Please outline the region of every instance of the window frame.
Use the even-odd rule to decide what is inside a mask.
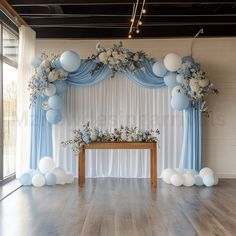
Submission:
[[[0,20],[0,185],[1,185],[10,181],[16,178],[15,172],[5,177],[4,176],[4,152],[3,127],[3,63],[5,63],[17,69],[18,69],[18,63],[11,60],[3,55],[3,29],[5,29],[16,36],[19,41],[19,35],[17,31],[16,31],[4,22]]]

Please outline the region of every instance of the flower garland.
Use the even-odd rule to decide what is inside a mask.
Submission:
[[[72,147],[73,152],[78,153],[80,148],[84,145],[88,144],[92,142],[158,142],[158,138],[157,137],[160,133],[161,132],[157,129],[156,131],[152,130],[145,130],[147,131],[140,130],[136,127],[127,127],[121,126],[120,128],[116,128],[111,132],[110,133],[108,129],[104,131],[95,127],[96,128],[90,128],[89,125],[89,121],[87,124],[83,125],[83,129],[74,130],[73,133],[73,138],[69,140],[61,142],[61,144],[65,147],[69,145]]]
[[[96,46],[97,53],[88,58],[87,60],[96,62],[96,66],[95,67],[91,72],[93,74],[98,70],[105,65],[107,65],[112,71],[112,77],[114,77],[115,73],[118,72],[123,72],[127,70],[127,69],[134,72],[135,71],[143,68],[142,62],[145,60],[152,60],[154,59],[150,58],[142,51],[133,52],[124,47],[123,46],[122,42],[121,41],[118,45],[114,44],[112,48],[106,48],[102,47],[99,42]]]
[[[56,93],[56,88],[54,84],[55,81],[63,81],[67,79],[68,73],[67,71],[66,71],[60,66],[59,61],[59,57],[56,55],[52,54],[50,59],[49,56],[44,52],[42,52],[41,57],[34,61],[32,61],[32,64],[35,68],[35,72],[28,83],[28,88],[30,91],[30,105],[34,104],[36,100],[39,95],[52,96]],[[43,109],[47,109],[47,107],[45,103],[41,105]]]
[[[212,82],[206,77],[206,73],[201,70],[200,65],[201,64],[197,63],[188,61],[184,63],[183,63],[180,68],[177,72],[177,75],[176,80],[181,84],[174,88],[172,93],[185,93],[190,99],[190,100],[192,107],[195,107],[198,101],[202,102],[201,103],[201,107],[200,111],[208,116],[209,116],[209,114],[208,107],[206,102],[205,97],[210,94],[218,94],[219,92],[214,86]]]

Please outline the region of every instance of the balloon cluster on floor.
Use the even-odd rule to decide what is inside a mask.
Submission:
[[[194,107],[199,100],[201,103],[201,112],[208,114],[208,108],[204,99],[205,96],[210,93],[217,94],[218,91],[213,85],[206,77],[206,74],[200,68],[200,64],[196,63],[191,56],[187,56],[182,58],[176,54],[170,53],[165,56],[163,61],[158,61],[153,64],[153,73],[158,76],[163,78],[165,83],[168,87],[172,89],[172,93],[171,104],[172,108],[181,111],[188,108],[190,105]]]
[[[59,185],[70,184],[72,183],[74,179],[73,174],[69,173],[65,173],[67,172],[62,168],[58,167],[57,168],[52,158],[47,156],[46,156],[41,159],[40,160],[38,164],[39,171],[35,170],[27,170],[20,178],[20,183],[24,186],[28,186],[32,185],[36,187],[41,187],[45,185],[52,186],[59,184]]]
[[[204,185],[208,187],[211,187],[218,184],[218,179],[216,175],[214,174],[213,170],[207,167],[206,167],[202,169],[201,169],[199,173],[197,171],[193,170],[189,170],[178,168],[174,169],[170,168],[165,169],[162,173],[162,178],[165,183],[170,184],[171,184],[178,187],[180,186],[184,186],[189,187],[194,185],[198,186],[202,186]]]
[[[60,122],[62,118],[61,110],[63,106],[63,95],[67,88],[66,80],[68,75],[68,73],[76,71],[80,66],[81,61],[79,56],[76,52],[72,51],[66,51],[59,56],[52,56],[51,60],[45,53],[42,53],[41,58],[34,58],[31,63],[35,69],[35,73],[30,80],[28,85],[30,92],[30,99],[32,106],[40,95],[45,99],[42,104],[42,109],[46,110],[46,118],[48,122],[52,124],[56,124]]]

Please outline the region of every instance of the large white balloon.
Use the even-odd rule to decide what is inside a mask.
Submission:
[[[41,187],[45,185],[45,177],[41,174],[35,174],[32,178],[32,182],[33,186],[37,187]]]
[[[213,175],[214,174],[212,169],[211,169],[207,167],[203,168],[202,168],[199,173],[200,176],[203,177],[206,175]]]
[[[54,84],[50,83],[49,83],[47,88],[44,89],[43,93],[47,96],[53,96],[56,92],[56,86]]]
[[[59,167],[58,167],[54,169],[53,172],[56,176],[57,178],[57,182],[55,183],[60,184],[65,184],[66,182],[66,173],[64,169]]]
[[[184,180],[184,184],[183,182],[184,186],[185,186],[189,187],[194,185],[195,183],[195,178],[192,174],[188,173],[187,173],[183,175]]]
[[[170,53],[166,55],[164,59],[164,64],[167,69],[168,70],[172,72],[173,72],[177,71],[180,67],[182,63],[182,61],[181,57],[174,53]]]
[[[163,170],[162,175],[163,181],[168,184],[171,184],[171,179],[172,175],[176,174],[176,171],[171,168],[166,168],[168,169]]]
[[[38,166],[40,171],[44,174],[49,173],[47,172],[52,172],[55,168],[55,164],[52,158],[48,156],[46,156],[41,159],[40,160]]]
[[[176,174],[172,175],[172,176],[170,180],[173,185],[179,187],[177,186],[181,186],[184,182],[184,179],[182,175],[180,174]]]

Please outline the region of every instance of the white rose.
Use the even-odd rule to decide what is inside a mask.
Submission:
[[[92,132],[90,136],[90,137],[92,141],[96,141],[97,139],[97,134],[94,132]]]
[[[49,60],[45,60],[40,64],[45,68],[50,68],[50,61]]]
[[[104,63],[108,62],[107,61],[107,57],[108,59],[106,52],[103,52],[99,54],[99,60]]]
[[[198,83],[197,83],[190,85],[190,87],[192,91],[197,93],[199,91],[200,87]]]
[[[198,84],[198,80],[196,79],[191,79],[189,83],[190,85],[191,86],[195,86],[193,85]]]
[[[116,62],[115,58],[111,57],[108,58],[109,64],[114,65],[116,64]]]
[[[205,87],[209,85],[209,80],[207,79],[201,79],[203,80],[199,80],[199,83],[200,87]]]
[[[127,133],[122,133],[121,136],[122,141],[127,141],[127,137],[128,138],[126,134]]]
[[[112,50],[111,49],[107,49],[107,53],[106,51],[107,56],[111,56],[112,54]]]
[[[133,58],[134,61],[138,61],[139,59],[139,57],[136,53],[133,57]]]
[[[53,71],[49,72],[48,76],[48,80],[51,82],[56,80],[55,71],[54,69]]]

